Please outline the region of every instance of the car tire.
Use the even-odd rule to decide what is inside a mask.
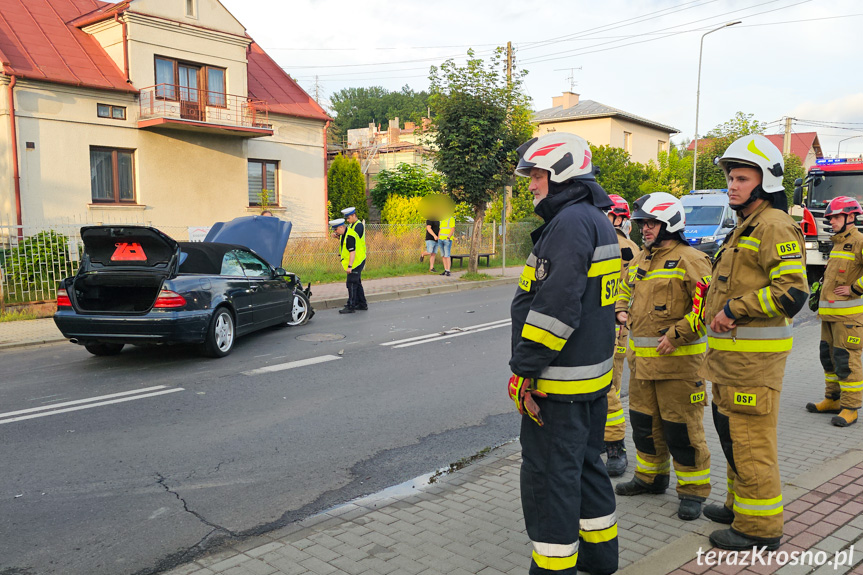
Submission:
[[[90,343],[84,345],[85,349],[90,353],[96,356],[111,356],[119,354],[122,350],[125,344],[99,343]]]
[[[216,310],[212,318],[206,334],[206,338],[203,347],[203,353],[209,357],[220,358],[226,356],[232,351],[236,337],[236,332],[234,319],[232,314],[227,308],[221,307]]]
[[[294,298],[291,307],[290,314],[291,318],[284,323],[288,326],[296,326],[305,325],[311,318],[314,313],[309,299],[304,292],[298,291],[294,293]]]

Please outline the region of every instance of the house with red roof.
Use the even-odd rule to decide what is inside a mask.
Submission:
[[[184,240],[179,230],[261,212],[263,203],[278,216],[292,220],[297,231],[324,231],[326,224],[326,131],[330,117],[247,33],[245,29],[218,0],[129,0],[113,3],[91,0],[0,0],[0,216],[25,227],[68,219],[151,223]]]
[[[818,137],[817,132],[806,132],[800,133],[792,132],[789,137],[789,153],[797,156],[800,160],[805,170],[808,172],[809,168],[816,164],[817,159],[823,158],[823,154]],[[785,150],[785,134],[780,134],[768,135],[764,135],[781,151]],[[699,141],[699,154],[704,146],[710,142],[710,138],[701,138]],[[695,144],[693,140],[689,145],[687,149],[693,152]]]

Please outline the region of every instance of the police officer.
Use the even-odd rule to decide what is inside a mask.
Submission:
[[[366,257],[365,242],[359,238],[356,231],[346,223],[345,219],[341,218],[329,222],[340,242],[340,257],[343,268],[347,272],[346,284],[348,292],[348,299],[344,308],[338,311],[343,314],[354,313],[357,309],[362,310],[368,309],[361,283],[361,274],[364,267]]]
[[[803,237],[799,225],[786,213],[787,201],[782,181],[784,162],[780,151],[763,135],[747,135],[733,142],[718,162],[727,177],[729,204],[738,213],[738,224],[716,254],[712,271],[712,280],[705,302],[709,347],[703,370],[704,376],[712,382],[713,418],[728,465],[728,494],[724,505],[707,505],[703,513],[711,520],[731,525],[730,529],[714,531],[710,536],[711,543],[722,549],[743,550],[755,546],[777,549],[783,532],[783,509],[778,460],[777,425],[784,367],[792,346],[792,318],[808,300]]]
[[[835,234],[831,238],[834,244],[824,275],[818,310],[822,323],[822,333],[820,347],[820,359],[825,372],[826,392],[822,402],[806,404],[807,410],[814,413],[837,413],[831,421],[834,426],[845,427],[856,423],[863,393],[863,367],[861,363],[861,355],[863,332],[863,287],[863,236],[856,227],[856,215],[863,213],[858,201],[845,195],[832,199],[825,211],[825,218]]]
[[[519,161],[515,174],[530,178],[536,213],[546,222],[531,234],[534,246],[521,276],[512,305],[512,345],[510,395],[523,415],[520,438],[522,445],[521,494],[527,532],[534,546],[530,574],[576,574],[576,569],[595,574],[611,574],[618,569],[618,547],[615,502],[610,479],[600,457],[607,414],[607,393],[611,385],[614,344],[614,306],[620,271],[619,246],[612,226],[602,211],[612,205],[604,191],[595,181],[588,142],[573,134],[553,133],[529,140],[518,149]]]
[[[626,286],[622,287],[616,308],[618,323],[630,325],[630,420],[637,452],[636,472],[633,480],[615,486],[615,493],[623,496],[664,493],[669,483],[671,455],[677,479],[678,517],[683,520],[694,520],[700,516],[702,504],[710,493],[710,457],[703,426],[703,415],[707,400],[704,383],[698,376],[706,348],[705,327],[698,312],[693,311],[693,301],[698,283],[709,281],[710,263],[707,255],[689,246],[684,234],[685,214],[681,201],[668,193],[660,192],[644,196],[635,202],[632,221],[641,226],[645,249],[631,262]]]
[[[625,325],[616,324],[616,343],[613,368],[612,386],[608,393],[608,412],[604,436],[607,458],[606,464],[610,477],[623,475],[628,464],[625,445],[625,421],[624,410],[620,400],[622,375],[626,355],[628,330]],[[625,199],[615,194],[609,194],[609,199],[614,203],[607,212],[608,217],[615,229],[621,253],[621,286],[626,281],[629,265],[640,249],[629,237],[630,217],[630,208]]]

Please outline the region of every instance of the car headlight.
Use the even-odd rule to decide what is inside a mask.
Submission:
[[[817,247],[818,247],[816,242],[805,242],[805,247],[807,250],[810,249],[817,249]]]

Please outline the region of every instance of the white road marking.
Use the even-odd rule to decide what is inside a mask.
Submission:
[[[502,327],[511,324],[511,318],[482,324],[460,328],[455,328],[443,332],[439,332],[383,343],[380,345],[384,346],[407,347],[399,344],[404,344],[408,342],[413,342],[422,343],[426,341],[435,341],[442,338],[465,334],[484,330],[479,328],[486,328],[487,326]]]
[[[424,339],[424,340],[407,343],[394,346],[394,349],[408,347],[455,337],[477,333],[502,327],[507,327],[512,323],[508,320],[507,323],[500,324],[482,328],[483,329],[474,329],[469,331],[465,331],[444,335],[430,339]]]
[[[341,357],[333,355],[325,355],[327,356],[322,356],[280,364],[272,365],[248,371],[242,372],[243,375],[252,376],[266,373],[270,373],[322,363],[341,359]]]
[[[39,407],[31,408],[5,413],[0,413],[0,419],[22,414],[48,410],[75,405],[126,396],[167,388],[163,385],[158,386],[129,391],[94,397],[55,404],[45,405]]]
[[[155,392],[116,399],[61,409],[56,409],[42,413],[27,415],[0,420],[0,425],[25,420],[53,415],[96,407],[114,404],[150,397],[183,391],[185,388],[171,388]]]

